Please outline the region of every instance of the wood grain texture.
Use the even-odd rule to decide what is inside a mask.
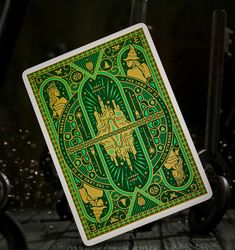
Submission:
[[[214,232],[216,237],[220,243],[220,245],[224,248],[222,249],[230,250],[234,250],[235,248],[235,220],[233,216],[234,216],[234,212],[233,210],[232,215],[226,216],[228,218],[224,218],[219,224]],[[233,218],[233,219],[231,218],[232,216]]]
[[[85,250],[132,250],[189,250],[193,249],[214,250],[235,250],[235,210],[229,210],[215,230],[210,235],[193,235],[190,231],[187,222],[187,213],[178,213],[173,216],[155,222],[147,231],[143,231],[143,228],[126,233],[94,246],[88,247],[83,244],[78,232],[77,228],[74,222],[70,221],[61,221],[55,210],[53,211],[41,210],[37,211],[26,210],[12,213],[21,223],[24,232],[29,245],[29,250],[74,250],[78,249]],[[0,249],[7,249],[3,238],[0,233]]]

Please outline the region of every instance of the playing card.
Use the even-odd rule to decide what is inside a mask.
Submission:
[[[138,24],[24,71],[23,77],[27,90],[49,149],[76,223],[83,241],[87,245],[92,245],[123,233],[206,200],[211,197],[211,190],[199,159],[174,96],[160,60],[147,28],[144,24]]]

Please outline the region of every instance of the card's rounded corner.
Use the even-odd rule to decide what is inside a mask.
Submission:
[[[27,75],[29,74],[29,69],[27,69],[22,72],[22,77],[24,81],[27,79]]]
[[[213,192],[210,186],[208,187],[207,188],[207,200],[211,199],[213,194]]]
[[[83,237],[81,237],[83,244],[89,247],[94,245],[97,243],[93,243],[92,240],[87,240],[86,236],[85,238]]]
[[[144,30],[148,30],[148,28],[146,24],[143,22],[139,22],[141,23],[137,23],[136,26],[135,24],[136,28],[143,28]]]

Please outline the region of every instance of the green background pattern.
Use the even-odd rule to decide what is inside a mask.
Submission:
[[[134,31],[64,60],[46,67],[28,75],[31,86],[69,189],[88,240],[109,232],[198,197],[207,193],[198,171],[190,149],[172,104],[142,28]],[[114,128],[111,133],[98,136],[99,130],[95,113],[102,114],[102,104],[110,111],[114,112],[116,104],[122,112],[116,112],[117,116],[124,115],[126,127]],[[103,143],[111,137],[119,139],[129,133],[134,146],[133,150],[128,150],[128,160],[116,156],[117,165]],[[126,59],[130,50],[130,44],[134,47],[139,63],[147,65],[151,75],[145,82],[135,78],[128,76],[128,67]],[[59,91],[59,97],[68,100],[60,116],[54,116],[47,88],[53,83]],[[178,156],[181,160],[184,178],[179,184],[173,175],[173,168],[167,168],[165,164],[171,151],[178,152]],[[96,205],[91,202],[85,202],[81,195],[81,191],[88,185],[103,192],[99,197],[94,198]],[[97,200],[102,202],[102,210],[98,221],[94,211],[94,205],[98,209]]]

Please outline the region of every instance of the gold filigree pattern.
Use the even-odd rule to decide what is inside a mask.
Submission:
[[[120,165],[118,164],[117,158],[128,163],[129,168],[133,171],[133,168],[131,163],[129,153],[131,152],[135,158],[137,152],[134,146],[134,139],[132,135],[134,129],[129,129],[106,139],[105,139],[99,143],[103,145],[106,151],[110,156],[112,161],[114,161],[116,166]],[[108,134],[120,128],[121,128],[131,124],[126,118],[124,114],[118,105],[117,105],[113,99],[112,102],[113,108],[109,105],[110,106],[104,105],[99,95],[98,99],[101,109],[101,114],[95,110],[94,114],[97,121],[97,126],[98,132],[97,137],[100,137],[106,134]]]

